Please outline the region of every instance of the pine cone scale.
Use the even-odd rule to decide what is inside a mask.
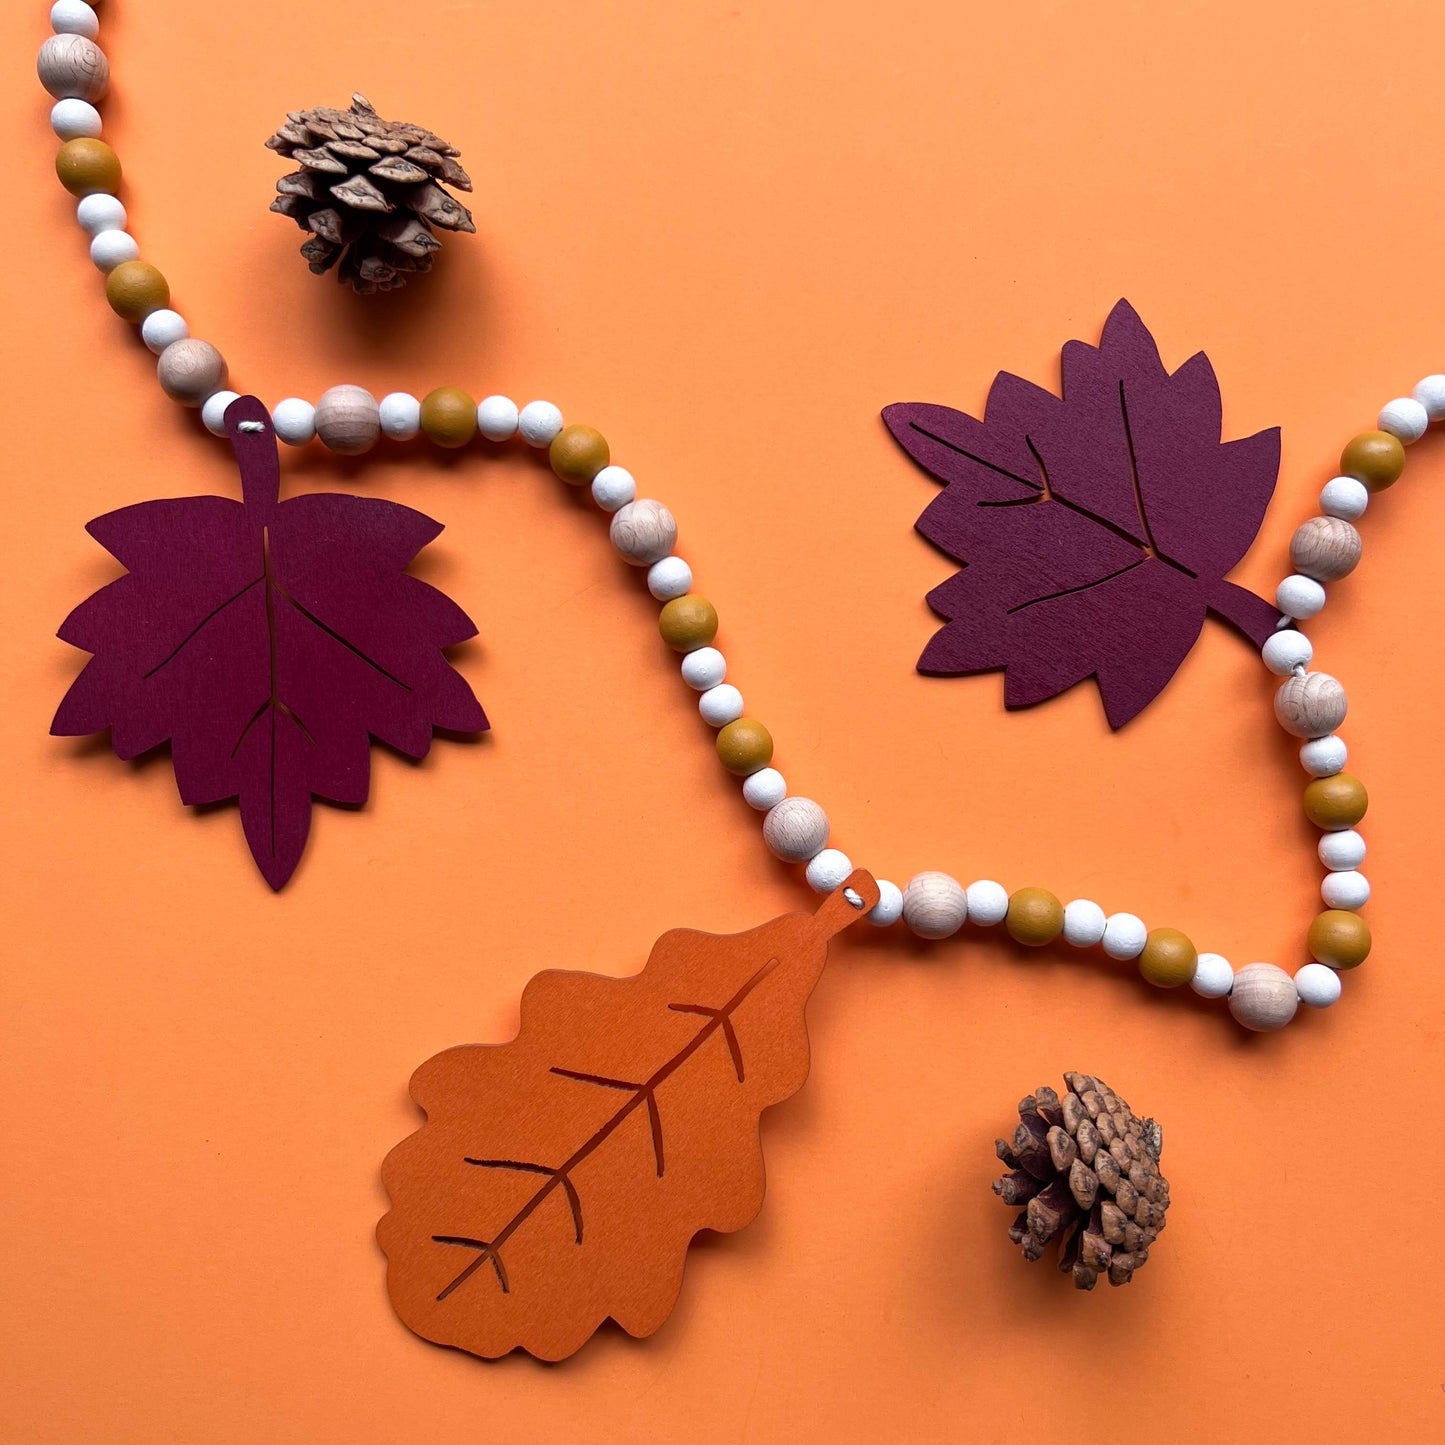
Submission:
[[[339,279],[363,294],[404,285],[407,275],[428,271],[440,243],[432,228],[475,234],[472,215],[443,185],[470,192],[473,183],[456,159],[461,152],[422,126],[385,120],[358,94],[347,112],[327,107],[288,113],[287,120],[265,144],[301,167],[278,181],[271,210],[294,219],[309,234],[300,251],[317,275],[337,267]]]
[[[999,1138],[994,1151],[1010,1171],[994,1183],[994,1191],[1007,1204],[1024,1207],[1007,1231],[1029,1261],[1041,1258],[1047,1245],[1057,1244],[1059,1271],[1071,1275],[1076,1289],[1092,1290],[1102,1274],[1115,1286],[1126,1284],[1148,1259],[1149,1250],[1163,1228],[1169,1201],[1169,1185],[1158,1169],[1163,1134],[1155,1120],[1137,1118],[1124,1100],[1092,1075],[1065,1074],[1068,1090],[1062,1099],[1052,1088],[1043,1087],[1019,1101],[1019,1121],[1010,1144]]]

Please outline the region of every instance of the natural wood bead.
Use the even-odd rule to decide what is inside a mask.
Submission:
[[[763,827],[765,843],[776,856],[784,861],[806,863],[825,848],[829,839],[830,825],[825,811],[813,800],[802,797],[789,797],[780,802],[767,813]]]
[[[744,717],[726,725],[717,734],[716,749],[720,762],[730,772],[739,776],[748,776],[768,766],[771,761],[774,747],[772,737],[765,726],[753,719]]]
[[[1340,473],[1346,476],[1353,477],[1362,482],[1373,492],[1382,490],[1392,485],[1401,476],[1405,462],[1404,446],[1398,438],[1387,432],[1377,430],[1360,434],[1348,443],[1341,456]]]
[[[1308,934],[1308,947],[1313,958],[1319,962],[1341,970],[1355,968],[1368,956],[1372,943],[1369,925],[1354,911],[1331,909],[1318,914],[1312,922]]]
[[[420,427],[427,437],[441,447],[451,449],[461,448],[471,442],[478,430],[477,404],[463,388],[443,387],[432,390],[422,401],[420,407]]]
[[[666,644],[677,652],[690,652],[710,644],[716,635],[719,623],[718,615],[712,604],[700,595],[690,593],[665,603],[659,614],[659,631]]]
[[[93,40],[78,34],[60,34],[49,37],[41,46],[37,61],[37,72],[44,88],[57,100],[75,98],[93,103],[103,98],[108,91],[110,74],[108,58]]]
[[[201,340],[188,338],[173,343],[162,352],[157,364],[158,378],[163,389],[170,398],[186,406],[199,408],[214,393],[224,388],[228,377],[228,366],[221,354],[213,345]]]
[[[1189,938],[1180,931],[1170,928],[1157,928],[1150,931],[1137,963],[1141,975],[1155,987],[1173,988],[1192,981],[1198,960],[1197,951]]]
[[[350,456],[363,454],[374,446],[380,434],[379,404],[366,389],[356,385],[342,384],[327,389],[317,401],[315,419],[318,436],[329,449],[338,454]]]
[[[77,138],[64,143],[57,152],[55,163],[56,173],[63,186],[73,195],[80,198],[97,193],[114,195],[121,183],[122,169],[117,153],[103,140],[91,138]]]
[[[1274,707],[1279,723],[1291,734],[1306,739],[1319,737],[1335,732],[1347,714],[1347,699],[1343,686],[1329,674],[1312,672],[1287,679],[1276,692]]]
[[[928,871],[915,875],[903,889],[903,908],[904,918],[909,929],[920,937],[934,940],[946,938],[957,932],[967,918],[966,891],[956,879],[942,872]]]
[[[1041,946],[1051,942],[1061,934],[1064,923],[1064,909],[1059,899],[1048,890],[1036,887],[1025,887],[1010,894],[1005,920],[1005,929],[1016,942],[1030,946]]]
[[[1254,963],[1237,970],[1229,1000],[1229,1009],[1234,1019],[1249,1030],[1264,1032],[1279,1030],[1291,1021],[1298,1007],[1298,995],[1293,977],[1273,964]]]
[[[609,533],[612,544],[625,561],[634,566],[652,566],[668,558],[676,543],[678,532],[676,521],[667,507],[653,499],[643,498],[622,505],[613,515]]]
[[[1368,795],[1364,784],[1354,775],[1341,772],[1331,776],[1318,778],[1309,783],[1304,792],[1304,805],[1307,816],[1318,828],[1335,831],[1353,828],[1366,814],[1368,803]]]
[[[1316,516],[1301,524],[1291,540],[1290,549],[1291,564],[1295,571],[1322,583],[1337,580],[1351,573],[1359,563],[1362,551],[1360,532],[1349,522],[1335,517]]]
[[[565,426],[550,443],[549,458],[554,473],[563,481],[574,486],[589,484],[603,468],[609,465],[610,451],[607,441],[599,431],[587,425],[573,424]]]
[[[139,324],[152,313],[168,306],[170,295],[168,283],[160,271],[148,263],[137,260],[121,263],[110,272],[106,280],[106,297],[114,312],[128,322]]]

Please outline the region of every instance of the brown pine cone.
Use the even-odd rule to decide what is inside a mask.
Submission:
[[[288,114],[287,123],[265,144],[302,165],[301,169],[278,180],[272,210],[291,217],[312,237],[300,247],[313,273],[321,274],[339,265],[338,279],[362,294],[401,287],[410,273],[430,271],[433,253],[441,247],[432,227],[475,233],[471,214],[440,183],[470,192],[473,184],[458,162],[459,151],[420,126],[383,120],[363,97],[355,94],[349,112],[323,107]]]
[[[1037,1261],[1050,1241],[1059,1238],[1059,1269],[1072,1275],[1076,1289],[1091,1290],[1103,1273],[1115,1287],[1127,1283],[1148,1258],[1149,1250],[1163,1228],[1169,1201],[1169,1186],[1159,1169],[1163,1133],[1155,1120],[1136,1118],[1126,1102],[1095,1077],[1067,1072],[1064,1098],[1047,1086],[1019,1101],[1020,1122],[1010,1143],[997,1139],[995,1151],[1011,1172],[995,1182],[992,1189],[1007,1205],[1025,1205],[1008,1232],[1028,1260]]]

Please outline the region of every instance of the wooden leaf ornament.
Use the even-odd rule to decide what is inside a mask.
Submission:
[[[642,973],[624,979],[553,970],[535,976],[523,992],[519,1033],[509,1044],[453,1047],[420,1066],[410,1089],[428,1122],[389,1154],[381,1172],[392,1206],[378,1226],[391,1299],[400,1318],[421,1337],[492,1359],[518,1348],[554,1361],[574,1353],[609,1316],[639,1338],[660,1328],[679,1295],[688,1244],[699,1230],[736,1231],[755,1218],[765,1194],[759,1115],[801,1088],[810,1067],[804,1007],[824,965],[829,939],[874,907],[879,890],[861,870],[811,914],[789,914],[740,935],[720,936],[675,929],[657,942]]]
[[[1169,374],[1151,335],[1131,306],[1121,299],[1108,318],[1098,347],[1074,340],[1063,347],[1061,397],[1007,372],[995,377],[982,420],[941,405],[901,402],[882,413],[896,441],[946,489],[922,512],[917,530],[964,567],[928,595],[929,604],[947,623],[925,647],[917,668],[927,675],[957,675],[1004,669],[1006,706],[1019,709],[1051,698],[1094,675],[1111,727],[1120,728],[1157,697],[1180,667],[1212,611],[1260,647],[1279,622],[1277,607],[1225,579],[1255,539],[1277,479],[1280,449],[1278,428],[1222,443],[1222,402],[1213,369],[1202,352]]]
[[[59,638],[94,655],[61,702],[50,731],[76,736],[110,729],[115,754],[126,760],[169,740],[182,802],[197,805],[238,798],[246,840],[270,887],[280,889],[297,865],[308,836],[312,796],[359,806],[368,796],[371,735],[416,758],[428,752],[434,727],[470,733],[488,727],[481,706],[441,651],[476,634],[470,619],[445,595],[404,571],[412,559],[443,528],[408,507],[378,499],[318,493],[278,501],[279,461],[269,414],[255,397],[242,397],[227,408],[226,424],[242,479],[243,501],[200,496],[145,502],[99,517],[86,529],[129,570],[70,613]]]

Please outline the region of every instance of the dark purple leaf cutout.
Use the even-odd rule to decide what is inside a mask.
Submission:
[[[1098,348],[1073,340],[1062,348],[1062,397],[1005,372],[995,377],[982,421],[942,405],[892,404],[882,414],[896,441],[945,488],[922,513],[916,528],[964,567],[928,595],[929,604],[947,623],[927,644],[917,666],[926,675],[956,675],[1004,669],[1006,705],[1015,709],[1048,700],[1093,674],[1111,727],[1120,728],[1158,696],[1189,654],[1211,610],[1260,646],[1280,621],[1275,605],[1224,579],[1255,539],[1277,479],[1280,451],[1278,428],[1223,443],[1221,398],[1213,369],[1202,352],[1168,374],[1148,329],[1123,299],[1108,316]]]
[[[95,593],[65,620],[58,637],[94,655],[61,701],[51,733],[76,736],[110,729],[114,752],[126,760],[169,740],[181,801],[193,806],[238,798],[247,843],[266,882],[278,890],[295,870],[308,836],[312,796],[359,806],[368,796],[371,736],[417,759],[429,750],[434,728],[473,733],[489,727],[478,701],[441,651],[476,635],[475,625],[450,599],[404,570],[443,527],[414,510],[385,500],[319,493],[278,501],[279,461],[269,414],[255,397],[242,397],[228,407],[225,420],[242,479],[243,502],[202,496],[140,503],[97,518],[86,529],[127,568],[127,574]]]

